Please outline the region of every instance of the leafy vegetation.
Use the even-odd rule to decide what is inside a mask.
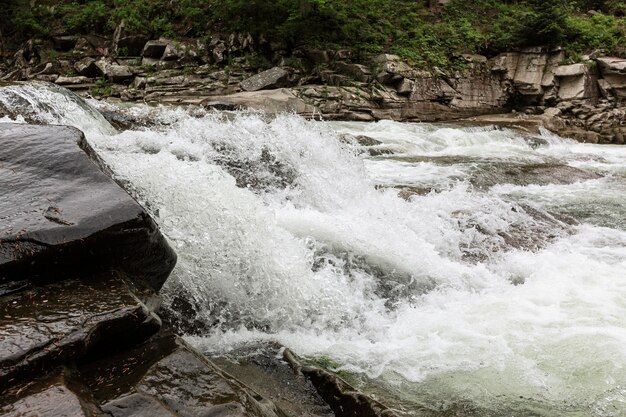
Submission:
[[[385,52],[399,54],[415,65],[449,67],[464,53],[493,54],[513,48],[542,45],[561,45],[574,54],[602,48],[608,54],[624,44],[626,33],[626,0],[453,0],[444,7],[428,7],[436,1],[395,0],[357,0],[343,1],[321,0],[87,0],[60,1],[43,0],[32,2],[28,0],[0,0],[0,7],[8,11],[8,29],[3,29],[5,37],[24,38],[66,33],[88,33],[111,34],[120,22],[124,21],[127,32],[176,38],[196,37],[208,40],[213,33],[243,32],[293,48],[303,45],[344,48],[348,47],[362,54]]]

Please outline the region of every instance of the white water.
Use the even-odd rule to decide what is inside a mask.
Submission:
[[[582,145],[545,134],[546,145],[534,149],[514,131],[386,122],[372,124],[310,122],[288,114],[268,122],[259,115],[238,113],[228,117],[200,110],[131,108],[126,111],[159,119],[158,126],[114,134],[108,124],[80,105],[68,112],[66,94],[39,87],[12,92],[45,104],[36,106],[43,121],[78,126],[137,199],[149,208],[179,254],[179,262],[165,289],[166,302],[183,296],[199,309],[198,319],[214,327],[188,339],[207,352],[225,352],[243,343],[276,339],[303,356],[327,356],[340,364],[340,370],[366,376],[364,387],[410,413],[419,408],[447,411],[462,408],[471,416],[626,416],[626,208],[626,147]],[[566,185],[498,185],[487,190],[474,189],[468,182],[473,172],[495,162],[535,163],[558,162],[604,174],[603,178]],[[393,157],[366,158],[357,145],[346,145],[338,139],[342,133],[366,134],[397,152]],[[584,223],[571,228],[550,215],[538,217],[517,202],[574,216]],[[437,190],[405,201],[392,189],[377,189],[376,185],[411,185]],[[507,234],[535,237],[540,247],[534,251],[518,249],[502,237]],[[426,157],[423,161],[407,162],[407,157]]]

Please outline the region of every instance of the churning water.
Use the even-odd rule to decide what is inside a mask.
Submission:
[[[189,335],[187,339],[207,352],[223,352],[243,344],[275,339],[304,356],[329,358],[337,370],[349,373],[360,386],[410,415],[534,416],[625,416],[626,406],[626,147],[580,144],[546,134],[530,138],[508,129],[386,122],[370,123],[329,123],[308,121],[290,114],[270,119],[255,113],[217,113],[199,109],[130,107],[123,112],[150,123],[117,134],[89,105],[68,99],[67,93],[37,86],[3,88],[0,99],[5,104],[18,99],[37,104],[35,113],[45,122],[70,124],[79,128],[134,196],[151,211],[179,255],[179,262],[164,291],[166,302]],[[372,138],[369,149],[358,144],[358,134]]]

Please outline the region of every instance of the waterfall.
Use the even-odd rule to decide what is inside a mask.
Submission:
[[[518,131],[482,126],[308,121],[289,113],[270,119],[255,112],[222,113],[195,108],[137,106],[117,109],[152,123],[117,133],[95,109],[105,104],[84,101],[64,90],[39,83],[0,88],[0,104],[20,107],[19,113],[44,123],[68,124],[78,127],[132,195],[151,212],[179,255],[179,263],[163,291],[167,309],[188,333],[187,339],[207,352],[224,352],[239,345],[275,339],[304,356],[333,358],[341,370],[363,377],[364,388],[396,400],[407,410],[424,408],[443,411],[460,404],[483,416],[521,415],[620,416],[626,414],[626,207],[626,147],[581,144],[545,133],[531,137]],[[369,148],[352,139],[361,134],[378,141]]]

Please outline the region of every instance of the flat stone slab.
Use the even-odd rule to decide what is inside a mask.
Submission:
[[[288,83],[289,73],[285,70],[279,67],[275,67],[262,72],[242,81],[240,84],[242,89],[246,91],[251,92],[266,89],[272,89],[286,87]]]
[[[274,404],[221,370],[208,360],[185,344],[182,340],[173,336],[165,336],[127,352],[83,366],[80,371],[84,378],[85,385],[92,391],[102,410],[112,417],[146,416],[185,417],[199,416],[286,417],[287,415]]]
[[[78,360],[96,349],[111,350],[141,342],[156,332],[160,327],[160,320],[131,293],[127,284],[120,278],[107,274],[86,282],[71,279],[41,287],[36,286],[0,298],[0,392],[45,371],[66,363]]]
[[[35,381],[28,385],[23,387],[19,393],[6,396],[0,400],[0,417],[102,417],[106,416],[83,389],[78,384],[68,381],[66,369],[58,374],[42,380]]]
[[[154,222],[141,206],[116,183],[98,168],[81,147],[95,155],[85,140],[82,132],[70,127],[14,124],[0,124],[0,193],[3,197],[0,201],[0,284],[21,279],[54,281],[72,276],[85,275],[112,268],[121,270],[134,281],[158,291],[174,266],[176,257]]]

